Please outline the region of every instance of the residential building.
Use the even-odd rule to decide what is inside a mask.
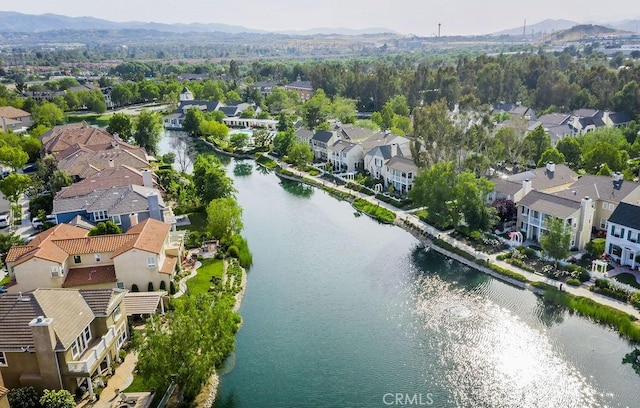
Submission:
[[[528,107],[522,105],[521,103],[517,102],[514,104],[501,102],[493,105],[492,108],[491,114],[502,113],[506,113],[513,117],[518,117],[523,118],[527,120],[536,120],[536,115],[534,110]]]
[[[546,218],[555,217],[563,220],[571,232],[571,238],[570,247],[583,250],[586,243],[590,241],[594,210],[593,201],[590,197],[585,197],[579,202],[562,197],[537,191],[530,191],[518,204],[517,224],[525,239],[539,242],[546,231]]]
[[[563,190],[578,180],[578,174],[565,165],[561,164],[548,163],[543,167],[537,168],[512,175],[507,177],[507,181],[518,183],[522,185],[522,188],[514,194],[510,185],[508,188],[509,192],[502,192],[498,191],[498,194],[509,195],[510,191],[513,196],[513,201],[516,203],[530,191],[533,190],[550,193]],[[499,188],[502,184],[495,186]]]
[[[313,93],[313,87],[311,81],[302,81],[298,79],[298,80],[284,86],[284,88],[288,90],[292,90],[298,93],[302,102],[306,102],[312,97]]]
[[[625,202],[620,202],[609,219],[605,248],[606,253],[622,265],[627,265],[633,269],[636,268],[640,269],[640,206]]]
[[[79,215],[92,223],[111,220],[125,232],[136,223],[150,218],[174,225],[176,221],[171,207],[165,204],[159,190],[151,187],[129,184],[122,186],[117,186],[102,190],[96,190],[79,196],[69,197],[65,194],[54,197],[52,214],[56,216],[56,223],[66,223]],[[135,222],[132,221],[135,215]]]
[[[139,170],[150,169],[149,157],[144,148],[131,145],[122,141],[114,137],[110,144],[105,146],[101,145],[85,146],[80,144],[76,144],[56,155],[57,161],[57,168],[64,171],[69,175],[75,179],[82,179],[90,177],[101,170],[123,166],[127,166]]]
[[[6,294],[0,297],[0,370],[8,389],[32,386],[40,393],[45,389],[65,389],[73,393],[81,386],[86,387],[91,397],[95,396],[92,378],[112,372],[112,363],[119,360],[119,350],[129,336],[123,300],[126,292],[116,289],[88,290],[39,288],[30,293]]]
[[[419,171],[418,167],[415,165],[414,160],[410,157],[394,156],[386,164],[387,173],[385,179],[385,187],[393,186],[393,191],[398,194],[405,195],[412,189],[415,177]]]
[[[301,142],[307,143],[307,144],[311,145],[311,140],[314,134],[314,132],[313,131],[308,129],[301,126],[297,127],[295,131],[296,139]]]
[[[106,288],[115,288],[130,289],[135,285],[141,290],[146,290],[150,282],[155,289],[168,286],[175,273],[176,265],[180,265],[183,248],[183,232],[171,231],[171,225],[152,219],[148,219],[134,225],[125,233],[89,237],[86,229],[65,224],[59,224],[39,234],[28,244],[12,247],[5,260],[11,281],[6,288],[11,293],[26,292],[40,288],[81,288],[85,289]]]
[[[318,130],[320,131],[315,132],[311,140],[311,147],[314,155],[314,159],[318,161],[328,161],[329,159],[328,146],[336,141],[336,136],[334,132],[322,130]]]
[[[362,146],[358,144],[353,143],[340,139],[327,146],[328,161],[332,164],[333,169],[335,173],[348,172],[352,173],[355,172],[360,168],[363,156]]]
[[[124,165],[121,166],[111,167],[96,172],[90,176],[69,186],[63,188],[54,196],[59,199],[85,196],[95,191],[106,190],[116,187],[132,185],[142,186],[150,188],[158,188],[158,183],[155,174],[150,170],[140,170]]]
[[[32,123],[32,118],[30,113],[20,109],[10,106],[0,107],[0,120],[1,130],[5,132],[11,131],[16,132],[21,132],[26,130]]]
[[[69,156],[70,149],[76,149],[80,146],[96,151],[112,148],[138,148],[125,142],[115,135],[112,135],[104,130],[90,126],[85,121],[75,124],[56,126],[49,131],[42,135],[41,140],[43,144],[43,155],[50,154],[54,154],[57,159],[61,156]]]

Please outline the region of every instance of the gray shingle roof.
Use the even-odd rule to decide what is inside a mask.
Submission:
[[[105,190],[101,190],[95,191],[83,196],[68,198],[54,199],[53,206],[53,213],[56,214],[78,211],[94,212],[106,210],[109,215],[115,215],[128,214],[147,211],[149,209],[147,198],[148,194],[158,194],[160,207],[164,209],[164,203],[160,194],[157,189],[134,185],[128,185],[126,186],[118,186]]]
[[[333,133],[329,131],[321,130],[319,131],[318,131],[313,135],[312,140],[315,140],[321,142],[328,143],[333,136]]]
[[[558,196],[537,191],[530,191],[518,204],[526,207],[532,210],[557,217],[563,219],[565,219],[575,213],[580,207],[581,203],[577,202]]]
[[[393,169],[403,172],[408,173],[417,173],[418,169],[413,160],[414,159],[397,156],[391,158],[387,163],[387,167]]]
[[[629,203],[622,202],[619,203],[609,219],[609,222],[635,229],[640,231],[640,207]]]
[[[620,189],[614,189],[611,177],[592,175],[584,175],[569,187],[554,194],[579,202],[584,196],[588,196],[594,199],[604,200],[616,203],[621,201],[635,190],[640,187],[640,184],[630,181],[623,181],[620,186]]]
[[[545,167],[538,168],[515,174],[508,177],[507,180],[521,183],[524,180],[528,179],[532,181],[532,188],[535,190],[543,190],[554,187],[575,182],[578,178],[577,174],[566,165],[556,164],[554,172],[548,172]]]

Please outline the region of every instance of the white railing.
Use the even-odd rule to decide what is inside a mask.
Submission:
[[[93,366],[103,358],[103,353],[111,347],[117,335],[114,326],[111,326],[105,335],[103,335],[98,344],[84,354],[86,355],[85,360],[79,361],[68,362],[68,371],[74,373],[90,373]]]
[[[541,220],[538,218],[530,217],[528,222],[530,225],[537,226],[541,226]]]

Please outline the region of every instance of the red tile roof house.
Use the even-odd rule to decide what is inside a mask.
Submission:
[[[115,289],[87,290],[63,289],[37,289],[30,293],[8,294],[0,296],[0,373],[8,389],[32,386],[40,393],[45,389],[65,389],[73,393],[81,386],[85,386],[91,397],[95,394],[92,379],[111,372],[113,362],[119,360],[119,350],[128,336],[126,313],[124,302],[126,291]]]
[[[180,265],[183,248],[183,232],[171,230],[171,225],[154,219],[147,219],[131,227],[125,234],[106,235],[89,237],[86,229],[66,224],[60,224],[39,234],[32,241],[25,245],[12,247],[8,252],[6,263],[11,280],[7,287],[9,293],[27,292],[40,288],[80,288],[84,289],[111,288],[131,289],[135,284],[139,290],[146,291],[150,282],[156,290],[162,286],[168,288],[176,269],[176,264]]]

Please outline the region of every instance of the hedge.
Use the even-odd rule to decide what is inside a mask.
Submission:
[[[485,266],[489,268],[493,271],[498,273],[509,277],[522,282],[528,282],[528,280],[525,276],[521,274],[501,267],[492,263],[482,260],[477,260],[476,263]]]

